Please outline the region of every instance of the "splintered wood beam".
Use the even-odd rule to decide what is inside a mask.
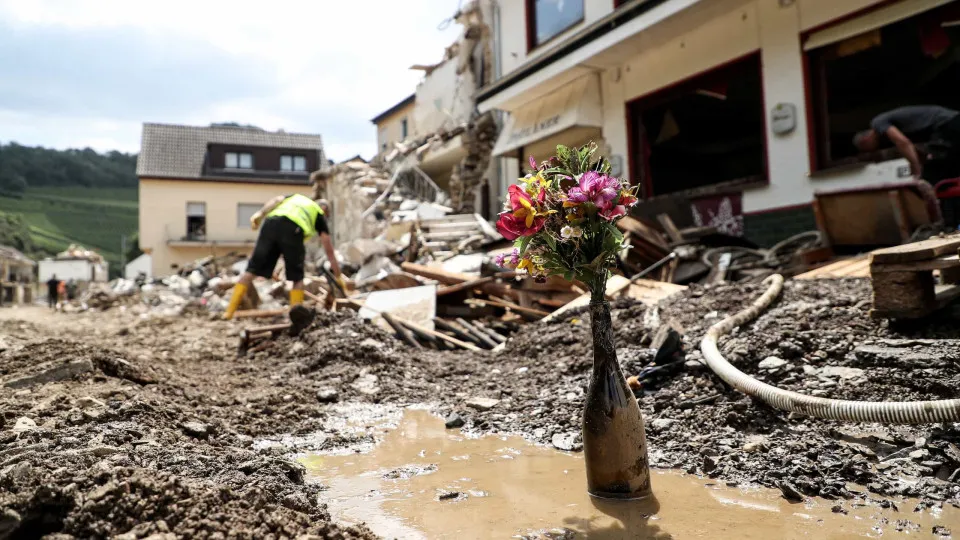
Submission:
[[[234,313],[234,319],[260,318],[273,317],[285,315],[288,311],[285,309],[275,309],[271,310],[239,310]]]

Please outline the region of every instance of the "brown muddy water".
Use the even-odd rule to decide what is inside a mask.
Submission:
[[[531,444],[518,437],[469,437],[456,430],[446,430],[442,420],[423,410],[406,409],[393,430],[375,426],[380,443],[370,451],[348,455],[309,455],[301,458],[314,479],[330,487],[322,496],[335,520],[351,524],[364,523],[379,535],[391,538],[530,538],[665,539],[707,538],[711,539],[880,538],[943,538],[960,528],[960,511],[950,505],[941,510],[914,511],[917,501],[896,501],[899,510],[856,502],[815,499],[802,503],[787,502],[778,491],[720,486],[708,480],[671,471],[653,471],[653,498],[640,501],[603,501],[587,496],[583,456]],[[842,512],[832,511],[839,502]]]

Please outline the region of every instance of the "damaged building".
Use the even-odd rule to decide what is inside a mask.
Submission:
[[[551,154],[556,144],[574,145],[596,140],[619,173],[639,186],[642,202],[637,215],[651,217],[666,212],[680,227],[709,226],[768,245],[798,232],[830,226],[816,221],[814,208],[818,196],[848,196],[864,190],[902,189],[908,207],[923,196],[913,187],[908,165],[891,146],[867,156],[858,156],[851,140],[856,132],[868,128],[873,116],[899,106],[933,103],[958,110],[960,71],[957,3],[937,0],[866,1],[856,0],[712,0],[543,1],[500,2],[492,13],[494,80],[475,95],[479,112],[500,111],[506,118],[493,153],[499,160],[499,191],[514,180],[530,154],[539,160]],[[846,207],[846,214],[873,215],[879,206],[871,202]],[[882,227],[880,218],[864,227]]]

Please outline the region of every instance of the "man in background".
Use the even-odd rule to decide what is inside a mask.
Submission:
[[[48,289],[48,293],[47,297],[48,301],[48,307],[55,309],[57,304],[58,298],[58,290],[60,281],[55,274],[46,282]]]
[[[854,138],[854,145],[863,152],[875,151],[879,148],[883,139],[889,140],[910,164],[913,177],[917,180],[922,179],[932,182],[960,175],[960,124],[960,113],[954,110],[934,105],[922,105],[901,107],[878,115],[871,122],[871,129],[860,132]],[[930,140],[927,153],[923,154],[916,148],[914,141],[925,141]]]
[[[304,243],[314,236],[319,236],[329,261],[334,278],[340,287],[345,288],[324,214],[324,210],[319,202],[301,194],[279,196],[269,201],[249,219],[254,230],[261,229],[246,270],[234,288],[231,300],[224,314],[224,319],[231,319],[256,276],[270,278],[281,254],[283,256],[286,278],[294,283],[289,298],[290,307],[291,333],[296,334],[309,324],[313,314],[302,305],[304,298],[304,269],[306,252]]]

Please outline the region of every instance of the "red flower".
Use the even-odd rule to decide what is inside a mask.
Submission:
[[[546,192],[541,189],[535,202],[519,185],[512,185],[508,188],[509,200],[511,209],[500,214],[496,226],[500,233],[508,240],[514,240],[521,236],[530,236],[538,232],[544,226],[547,214],[539,212],[539,208],[545,200]]]

